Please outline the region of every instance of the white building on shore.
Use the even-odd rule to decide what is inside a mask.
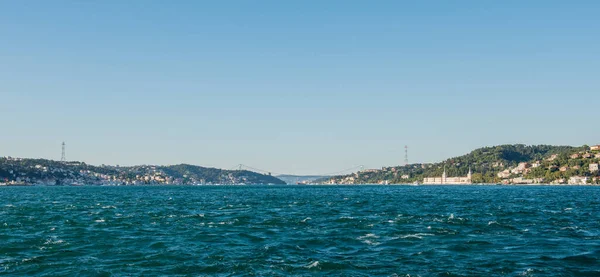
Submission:
[[[455,184],[464,184],[462,185],[468,184],[472,184],[472,172],[470,168],[468,174],[466,177],[447,177],[446,171],[444,167],[444,171],[441,177],[432,177],[424,178],[423,183],[425,185],[434,185]]]

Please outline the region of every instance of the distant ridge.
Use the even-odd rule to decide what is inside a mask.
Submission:
[[[598,152],[586,145],[579,147],[567,146],[533,145],[515,144],[479,148],[465,155],[451,158],[439,163],[423,164],[411,164],[404,166],[386,167],[379,170],[372,170],[317,180],[322,183],[341,184],[385,183],[394,184],[420,182],[426,177],[432,177],[441,176],[445,166],[448,176],[466,176],[470,167],[473,172],[473,183],[499,183],[510,184],[553,183],[561,184],[574,183],[596,183],[600,180],[598,171],[593,171],[594,165],[600,163],[600,156]]]
[[[0,161],[0,184],[19,184],[26,185],[30,184],[51,185],[137,185],[168,184],[179,185],[204,184],[285,184],[285,182],[275,177],[245,170],[227,170],[184,164],[163,166],[159,165],[145,165],[121,167],[117,166],[95,166],[80,162],[64,162],[42,159],[34,159],[3,157]]]

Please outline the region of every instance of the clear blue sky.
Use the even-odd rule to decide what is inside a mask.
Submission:
[[[37,157],[60,159],[60,142],[67,141],[67,158],[95,164],[170,164],[183,163],[229,168],[241,163],[279,173],[327,173],[359,165],[375,167],[403,164],[404,145],[409,145],[410,162],[433,162],[460,155],[478,147],[510,143],[575,145],[600,143],[600,1],[182,1],[117,0],[97,1],[39,1],[0,1],[0,156]]]

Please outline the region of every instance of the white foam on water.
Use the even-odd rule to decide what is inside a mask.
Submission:
[[[559,229],[561,230],[576,230],[580,228],[577,226],[567,226],[569,227],[563,227]]]
[[[312,220],[312,218],[308,217],[300,221],[304,223],[308,221],[308,220]]]
[[[370,233],[367,234],[359,237],[357,239],[366,244],[371,245],[380,245],[381,243],[374,240],[379,238],[381,238],[380,237],[374,234]]]
[[[451,215],[447,218],[450,219],[454,219],[455,218],[454,214],[449,214]]]
[[[534,270],[531,268],[529,268],[527,269],[520,274],[522,276],[528,276],[532,274]]]
[[[99,220],[95,220],[95,222],[100,223],[102,223],[106,221],[103,219],[97,219]]]
[[[378,242],[371,240],[364,240],[363,243],[374,246],[380,245],[382,243]]]
[[[319,261],[315,261],[315,262],[309,264],[303,267],[310,269],[311,268],[313,268],[319,266]]]
[[[56,239],[56,237],[52,237],[52,238],[47,239],[45,243],[43,244],[46,245],[54,245],[66,243],[65,242],[64,240]]]
[[[403,239],[412,238],[420,239],[423,239],[423,237],[428,236],[434,236],[433,234],[425,233],[414,233],[416,234],[412,234],[404,235],[397,238]]]
[[[106,209],[116,209],[116,207],[114,206],[104,206],[101,208]]]
[[[376,235],[371,233],[369,233],[364,236],[359,237],[359,239],[366,238],[378,238],[380,237]]]
[[[488,226],[493,224],[497,224],[498,226],[498,222],[494,221],[489,221],[488,224]]]

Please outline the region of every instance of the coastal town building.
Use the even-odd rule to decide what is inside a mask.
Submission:
[[[593,145],[595,146],[591,146],[590,149],[592,151],[600,151],[600,145]]]
[[[508,178],[509,178],[511,174],[509,169],[503,171],[498,173],[497,175],[498,177],[503,179]]]
[[[538,184],[543,182],[543,178],[539,178],[529,179],[522,177],[518,177],[516,178],[510,179],[508,183],[517,184]]]
[[[472,184],[472,173],[470,168],[468,174],[466,177],[447,177],[446,171],[444,167],[444,171],[441,177],[432,177],[424,178],[423,183],[424,184],[436,185],[451,184]]]
[[[568,181],[568,184],[577,185],[587,184],[588,178],[589,177],[574,176],[572,177],[570,177]]]
[[[589,167],[589,171],[591,172],[595,172],[599,171],[599,164],[597,163],[592,163],[594,164],[590,164]]]

